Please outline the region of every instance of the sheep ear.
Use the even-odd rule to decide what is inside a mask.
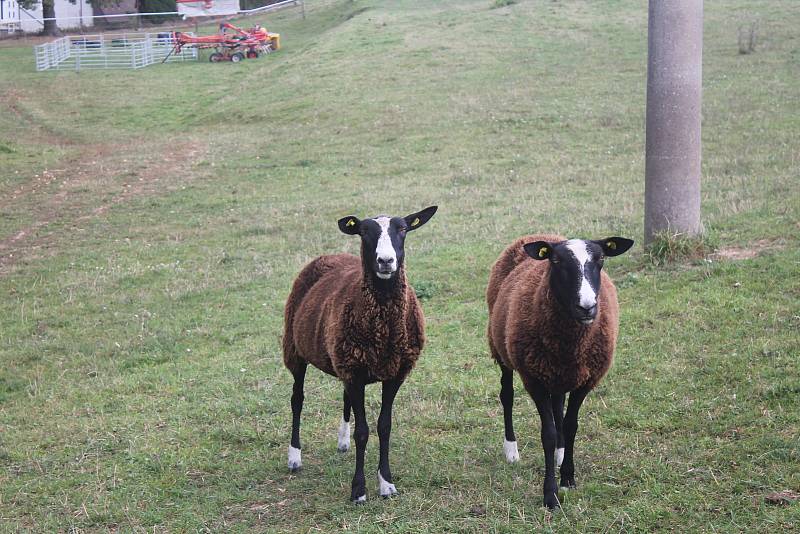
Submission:
[[[351,235],[356,235],[359,233],[360,223],[361,222],[357,217],[353,216],[348,216],[338,220],[338,224],[340,231],[346,234]]]
[[[550,243],[543,241],[536,241],[536,242],[525,244],[523,247],[524,251],[532,258],[538,260],[549,259],[552,250],[552,246]]]
[[[622,237],[609,237],[609,238],[593,241],[602,248],[605,255],[608,256],[618,256],[629,250],[633,245],[635,241]]]
[[[423,225],[436,213],[438,206],[433,205],[419,212],[409,215],[404,218],[406,223],[406,230],[409,231],[417,229]]]

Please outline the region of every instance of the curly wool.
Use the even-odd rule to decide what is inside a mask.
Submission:
[[[537,241],[559,242],[565,240],[563,236],[540,234],[522,237],[513,242],[499,257],[492,269],[486,295],[489,308],[488,338],[492,355],[497,361],[518,372],[528,390],[535,386],[534,380],[544,385],[550,393],[559,394],[569,392],[581,387],[594,388],[610,368],[617,340],[619,311],[615,286],[605,272],[601,272],[601,285],[598,297],[598,314],[592,325],[583,325],[569,318],[549,290],[550,261],[535,261],[524,252],[523,245]]]
[[[400,268],[389,292],[382,292],[373,286],[373,281],[363,273],[361,258],[348,254],[319,256],[302,270],[295,281],[285,308],[285,325],[283,341],[284,363],[290,371],[295,372],[303,360],[329,374],[338,377],[345,382],[351,382],[355,376],[363,376],[369,382],[406,378],[414,366],[424,345],[424,319],[414,291],[407,283],[404,268]]]

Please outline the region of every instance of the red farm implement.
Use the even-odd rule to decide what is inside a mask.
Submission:
[[[272,33],[257,25],[247,31],[228,23],[221,23],[219,33],[215,35],[203,36],[195,36],[180,32],[174,32],[172,36],[174,43],[173,53],[179,53],[185,47],[192,47],[200,49],[215,49],[208,59],[212,62],[230,61],[238,62],[246,58],[256,58],[260,55],[280,48],[280,35]],[[231,29],[233,34],[226,31]]]

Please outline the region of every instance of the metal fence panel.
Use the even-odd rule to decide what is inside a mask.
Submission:
[[[163,32],[157,33],[89,34],[85,35],[62,37],[51,42],[35,46],[34,53],[37,71],[52,70],[115,69],[137,69],[161,62],[168,56],[167,62],[196,60],[198,55],[196,48],[185,48],[180,53],[170,54],[174,47],[170,34]]]

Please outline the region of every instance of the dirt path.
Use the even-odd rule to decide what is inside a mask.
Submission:
[[[0,241],[0,276],[8,273],[21,261],[54,254],[58,251],[58,245],[66,236],[68,229],[81,225],[95,218],[103,217],[111,208],[142,196],[163,194],[193,179],[193,163],[207,150],[203,144],[188,142],[158,146],[151,142],[144,141],[140,143],[130,142],[123,145],[105,144],[88,145],[79,149],[78,154],[58,163],[59,168],[45,170],[0,198],[0,204],[26,210],[33,220]],[[55,144],[61,140],[51,139]],[[57,224],[58,229],[50,229]]]

